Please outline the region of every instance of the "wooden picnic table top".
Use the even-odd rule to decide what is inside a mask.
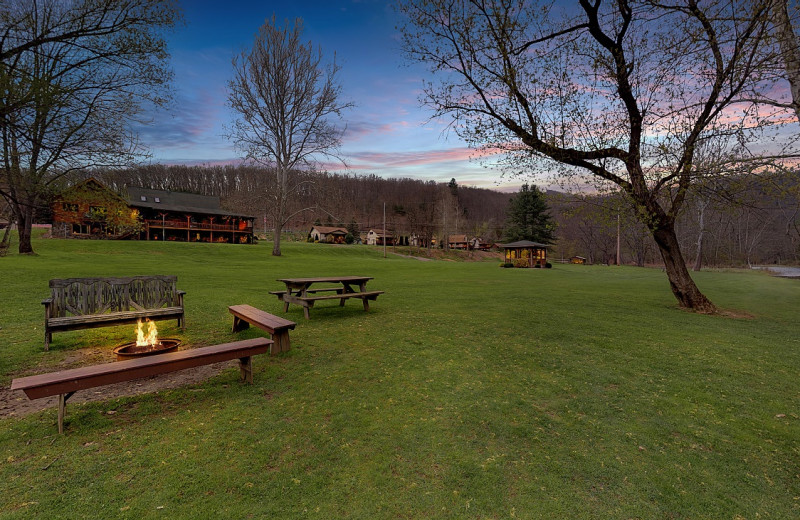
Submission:
[[[301,284],[324,283],[356,283],[365,282],[373,279],[373,277],[357,276],[335,276],[333,277],[316,277],[290,278],[278,279],[277,281],[287,284]]]

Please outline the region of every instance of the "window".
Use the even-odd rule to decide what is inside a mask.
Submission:
[[[63,203],[61,208],[65,211],[73,212],[77,212],[78,210],[78,204],[72,203]]]
[[[147,201],[147,197],[143,195],[139,197],[142,202],[146,202]]]
[[[160,199],[159,197],[155,197],[154,200],[155,203],[160,203]]]

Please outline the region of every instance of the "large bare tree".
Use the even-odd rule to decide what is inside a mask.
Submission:
[[[661,253],[672,292],[681,306],[700,312],[715,312],[716,308],[698,288],[689,274],[675,231],[676,220],[700,172],[695,168],[695,151],[707,140],[721,140],[727,147],[727,159],[757,162],[767,155],[761,146],[776,126],[781,110],[761,111],[755,103],[741,101],[755,92],[780,86],[777,78],[761,73],[776,62],[776,46],[770,36],[770,0],[712,1],[681,0],[675,1],[583,0],[559,13],[560,3],[513,0],[402,0],[400,10],[407,19],[402,30],[405,50],[410,58],[428,65],[435,77],[424,86],[423,102],[433,108],[436,116],[451,116],[454,131],[472,145],[503,148],[516,170],[556,169],[561,177],[580,174],[618,188],[633,202],[640,220],[647,226]]]
[[[311,167],[322,157],[338,158],[338,149],[344,129],[333,122],[352,104],[340,101],[340,87],[335,79],[339,68],[334,61],[325,66],[321,51],[302,41],[303,23],[298,17],[291,26],[287,20],[279,28],[274,17],[262,25],[256,35],[252,48],[233,59],[234,78],[229,82],[229,105],[238,115],[229,130],[228,136],[247,159],[272,168],[276,177],[271,210],[274,222],[274,243],[272,255],[281,255],[280,242],[282,228],[296,212],[289,210],[292,197],[305,185],[292,179],[292,172]]]
[[[0,194],[11,203],[19,232],[19,253],[32,253],[31,227],[35,211],[57,180],[75,171],[96,166],[128,163],[142,151],[129,127],[148,109],[166,102],[171,75],[163,32],[173,26],[181,17],[173,0],[7,0],[0,8],[0,135],[1,142]]]

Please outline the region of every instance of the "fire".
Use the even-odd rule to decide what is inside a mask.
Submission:
[[[148,329],[147,334],[144,333],[141,318],[137,322],[137,330],[136,328],[137,335],[136,346],[156,346],[159,342],[155,323],[147,318],[147,327]]]

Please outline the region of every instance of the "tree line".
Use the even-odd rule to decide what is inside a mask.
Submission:
[[[387,229],[399,234],[438,237],[448,234],[465,234],[493,242],[518,240],[509,213],[515,200],[526,194],[525,189],[515,194],[459,185],[455,178],[448,183],[402,178],[383,178],[377,175],[336,174],[324,172],[294,172],[305,186],[292,208],[299,211],[287,226],[287,231],[303,239],[314,223],[346,227],[354,222],[360,231],[382,227],[385,202]],[[736,176],[720,181],[713,191],[693,194],[687,199],[686,208],[677,221],[677,236],[690,268],[782,263],[800,263],[800,190],[796,172],[786,172],[763,177]],[[657,246],[627,198],[619,194],[572,194],[549,190],[542,197],[547,207],[539,208],[552,217],[552,256],[556,259],[582,256],[592,263],[616,263],[618,236],[621,263],[640,266],[663,265]],[[260,166],[194,166],[153,164],[122,170],[98,170],[91,174],[115,191],[123,193],[128,185],[219,196],[225,208],[255,217],[257,233],[272,232],[269,205],[275,200],[268,194],[275,176]]]

